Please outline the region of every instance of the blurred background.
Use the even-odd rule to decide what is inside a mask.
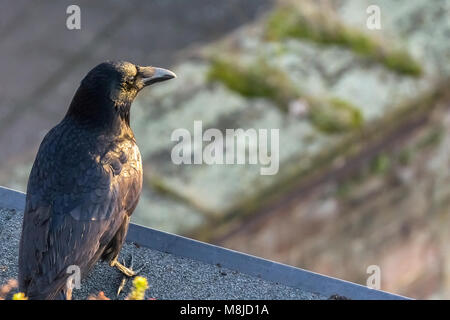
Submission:
[[[450,1],[405,0],[401,1],[377,0],[296,1],[292,0],[204,0],[100,1],[0,0],[0,185],[25,191],[29,172],[40,142],[46,133],[61,120],[82,77],[95,65],[109,59],[123,59],[138,64],[169,68],[177,73],[177,80],[157,85],[141,93],[132,108],[132,126],[143,156],[145,174],[143,195],[133,217],[135,223],[201,240],[365,285],[368,265],[378,265],[381,270],[381,289],[416,298],[450,298],[450,91]],[[262,176],[257,165],[173,165],[170,156],[172,148],[171,133],[179,127],[193,131],[194,120],[203,120],[203,128],[280,129],[280,171],[274,176]],[[67,6],[77,4],[81,11],[81,30],[69,30],[66,26]],[[366,8],[375,4],[380,10],[380,29],[369,29],[366,22],[374,13]]]

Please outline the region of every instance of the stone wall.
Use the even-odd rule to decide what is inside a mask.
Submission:
[[[215,230],[232,218],[250,214],[265,206],[274,198],[287,192],[301,179],[317,170],[325,170],[348,153],[352,153],[391,122],[402,123],[401,117],[416,107],[415,102],[429,99],[449,73],[445,54],[448,50],[445,32],[449,28],[446,16],[440,13],[448,2],[442,1],[438,6],[428,6],[426,1],[413,1],[407,6],[377,0],[382,12],[382,30],[367,30],[365,8],[373,2],[333,1],[292,3],[284,1],[270,13],[251,24],[239,29],[223,40],[196,51],[175,69],[180,76],[177,80],[155,88],[136,101],[132,121],[145,160],[146,186],[150,201],[144,200],[145,206],[139,206],[135,221],[158,227],[157,223],[149,212],[161,212],[161,204],[174,214],[160,215],[170,220],[171,231],[180,231],[205,239],[211,238],[204,230]],[[223,131],[227,128],[280,128],[280,172],[273,176],[261,176],[257,165],[174,165],[169,157],[175,142],[170,141],[170,135],[177,128],[186,128],[192,132],[194,120],[202,120],[204,129],[217,128]],[[298,37],[278,32],[274,40],[271,31],[279,9],[291,5],[301,16],[290,19],[296,28],[299,24],[323,37]],[[178,220],[180,214],[187,220]]]
[[[449,174],[450,158],[449,148],[450,138],[450,99],[441,101],[428,121],[415,127],[404,136],[398,136],[390,143],[382,145],[378,152],[360,164],[352,162],[353,168],[341,175],[334,176],[313,189],[283,203],[279,203],[277,207],[256,217],[217,242],[229,248],[267,257],[278,261],[364,284],[369,275],[365,272],[369,265],[378,265],[381,270],[381,289],[417,298],[449,298],[449,274],[448,251],[450,216],[450,178]]]

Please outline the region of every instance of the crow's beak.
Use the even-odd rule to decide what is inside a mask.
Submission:
[[[147,86],[155,83],[164,81],[176,78],[176,74],[169,70],[161,68],[153,67],[139,67],[139,74],[141,75],[144,86]]]

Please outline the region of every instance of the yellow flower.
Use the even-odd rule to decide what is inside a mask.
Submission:
[[[139,276],[137,276],[133,281],[133,288],[129,295],[128,295],[127,299],[132,300],[143,300],[145,296],[145,292],[148,288],[148,282],[146,278]]]
[[[28,299],[25,295],[24,293],[20,292],[15,294],[14,294],[12,298],[14,300],[28,300]]]

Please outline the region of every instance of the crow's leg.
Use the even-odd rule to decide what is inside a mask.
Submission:
[[[128,215],[126,215],[123,222],[114,237],[110,242],[104,252],[102,258],[107,261],[110,261],[110,266],[115,267],[124,274],[124,276],[119,287],[117,295],[119,295],[126,283],[129,278],[134,276],[138,274],[143,268],[137,271],[133,270],[133,261],[134,263],[133,255],[131,255],[129,266],[126,266],[125,262],[122,259],[122,263],[118,262],[118,257],[121,249],[125,241],[126,234],[128,229],[128,226],[130,219]]]
[[[129,267],[125,267],[125,262],[122,260],[123,265],[119,263],[116,258],[111,262],[111,266],[116,267],[124,274],[124,277],[123,277],[120,285],[117,292],[117,296],[120,296],[119,295],[125,286],[127,282],[128,278],[132,277],[138,274],[144,268],[142,267],[137,270],[133,270],[134,261],[132,253],[130,257]]]
[[[116,258],[112,260],[110,264],[112,267],[116,267],[118,270],[124,274],[124,276],[122,279],[117,291],[117,297],[118,297],[125,286],[129,277],[136,275],[136,272],[132,270],[132,263],[131,261],[130,267],[126,267],[124,262],[122,259],[122,264],[118,262],[117,257]]]
[[[128,277],[131,277],[135,275],[135,273],[132,269],[132,267],[126,267],[124,262],[122,263],[119,262],[118,259],[120,251],[125,241],[126,235],[128,228],[129,220],[130,220],[128,216],[125,216],[124,220],[117,232],[107,246],[102,255],[102,259],[108,261],[111,267],[115,267],[125,275]]]

